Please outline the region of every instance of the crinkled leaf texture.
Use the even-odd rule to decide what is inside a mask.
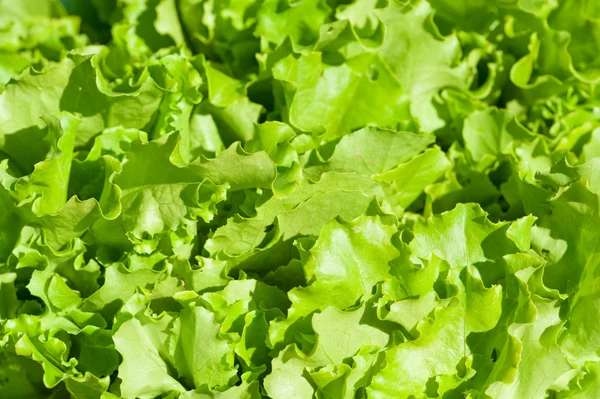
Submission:
[[[501,399],[600,398],[600,91],[600,6],[591,0],[0,0],[0,399],[260,399],[414,399],[437,398]]]

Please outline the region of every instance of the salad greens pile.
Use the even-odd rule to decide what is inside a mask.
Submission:
[[[0,398],[150,399],[459,398],[588,399],[600,396],[600,95],[600,3],[594,0],[73,0],[0,0]]]

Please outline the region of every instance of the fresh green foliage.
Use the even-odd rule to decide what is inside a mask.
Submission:
[[[600,93],[600,7],[595,0],[60,0],[0,0],[0,399],[210,399],[390,399],[600,398]]]

